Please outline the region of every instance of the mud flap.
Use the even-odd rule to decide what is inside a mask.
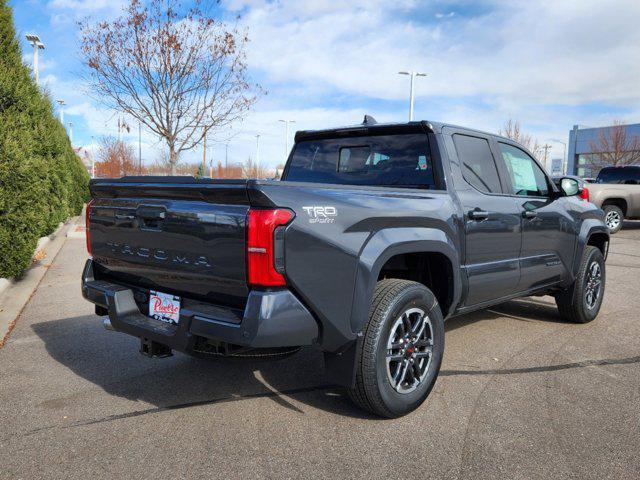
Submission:
[[[334,353],[324,352],[325,376],[329,383],[349,388],[355,387],[355,376],[358,363],[358,357],[359,347],[363,337],[360,337],[346,346],[346,348]]]

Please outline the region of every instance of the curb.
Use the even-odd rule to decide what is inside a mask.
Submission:
[[[17,281],[13,279],[0,278],[0,349],[4,346],[16,322],[22,311],[39,285],[46,272],[53,262],[66,240],[68,231],[75,227],[81,217],[72,217],[65,223],[59,224],[58,228],[49,236],[40,238],[33,256],[34,262],[24,273],[21,279]]]
[[[66,223],[60,222],[55,231],[48,236],[38,238],[37,245],[32,256],[32,262],[34,263],[42,259],[46,253],[45,248],[48,243],[59,234],[61,230],[65,225],[75,221],[77,217],[71,217]],[[0,298],[1,298],[5,290],[15,283],[14,278],[0,278]]]

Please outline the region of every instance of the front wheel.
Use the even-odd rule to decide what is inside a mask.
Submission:
[[[569,289],[556,295],[556,302],[561,317],[568,321],[579,323],[587,323],[595,319],[599,312],[603,299],[605,287],[605,264],[603,254],[597,247],[586,245],[578,274],[574,283]]]
[[[395,279],[378,281],[375,289],[368,322],[358,350],[355,387],[349,390],[350,397],[360,407],[380,416],[394,418],[407,414],[422,404],[432,390],[439,372],[444,349],[444,325],[441,310],[432,292],[420,283]]]

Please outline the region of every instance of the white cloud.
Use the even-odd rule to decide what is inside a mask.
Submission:
[[[405,15],[398,15],[396,3],[379,1],[331,2],[271,2],[234,0],[226,3],[231,8],[248,8],[242,20],[249,26],[252,41],[249,53],[249,64],[262,70],[272,82],[300,82],[315,88],[314,84],[327,85],[338,90],[383,99],[402,99],[405,94],[404,82],[394,74],[400,69],[426,70],[430,75],[423,83],[422,93],[451,96],[470,95],[491,95],[522,103],[575,103],[597,101],[624,103],[640,99],[640,63],[632,60],[640,57],[640,30],[635,27],[640,14],[640,2],[628,0],[619,1],[613,9],[610,4],[593,0],[565,2],[514,2],[496,5],[491,13],[474,16],[454,15],[448,22],[420,23],[418,19],[427,16],[428,8],[416,2],[403,2],[402,7],[410,10],[412,20]]]
[[[241,23],[248,26],[251,40],[247,57],[251,71],[272,94],[262,99],[230,140],[230,161],[241,161],[255,154],[255,134],[261,133],[261,160],[273,166],[283,161],[283,128],[279,118],[297,119],[291,130],[329,127],[360,122],[364,113],[372,113],[381,121],[404,121],[409,79],[395,73],[400,70],[421,70],[429,74],[416,82],[416,117],[468,125],[487,130],[497,130],[509,116],[521,120],[523,127],[543,141],[552,138],[566,139],[568,131],[575,122],[596,125],[609,123],[615,116],[638,122],[640,111],[640,31],[636,24],[640,14],[640,1],[618,0],[615,5],[593,0],[488,2],[483,4],[416,0],[325,0],[309,1],[225,0],[221,3],[231,16],[242,13]],[[94,106],[84,97],[80,82],[58,82],[51,88],[68,101],[68,116],[80,115],[89,126],[84,138],[117,132],[114,114]],[[91,14],[95,20],[118,14],[124,0],[50,0],[47,7],[60,24]],[[152,160],[156,155],[158,139],[143,131],[143,158]],[[598,104],[610,105],[612,112],[576,113],[581,105]],[[211,140],[211,151],[216,159],[224,155],[224,146]],[[195,150],[182,158],[193,162],[202,157],[202,150]],[[551,156],[561,156],[563,146],[555,144]],[[126,138],[137,143],[137,130]],[[340,97],[349,100],[345,107],[339,104]]]
[[[47,5],[48,8],[54,10],[70,10],[79,15],[84,15],[92,13],[111,10],[119,11],[126,2],[123,0],[51,0]]]

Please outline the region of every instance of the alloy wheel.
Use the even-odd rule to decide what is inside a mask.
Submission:
[[[588,310],[592,310],[596,305],[600,295],[602,283],[602,273],[600,265],[598,262],[594,261],[590,265],[587,272],[585,291],[585,299]]]
[[[429,370],[433,355],[433,333],[431,321],[422,309],[416,308],[410,308],[400,315],[391,327],[387,344],[386,362],[388,379],[391,385],[398,393],[405,394],[412,392],[420,385]]]

